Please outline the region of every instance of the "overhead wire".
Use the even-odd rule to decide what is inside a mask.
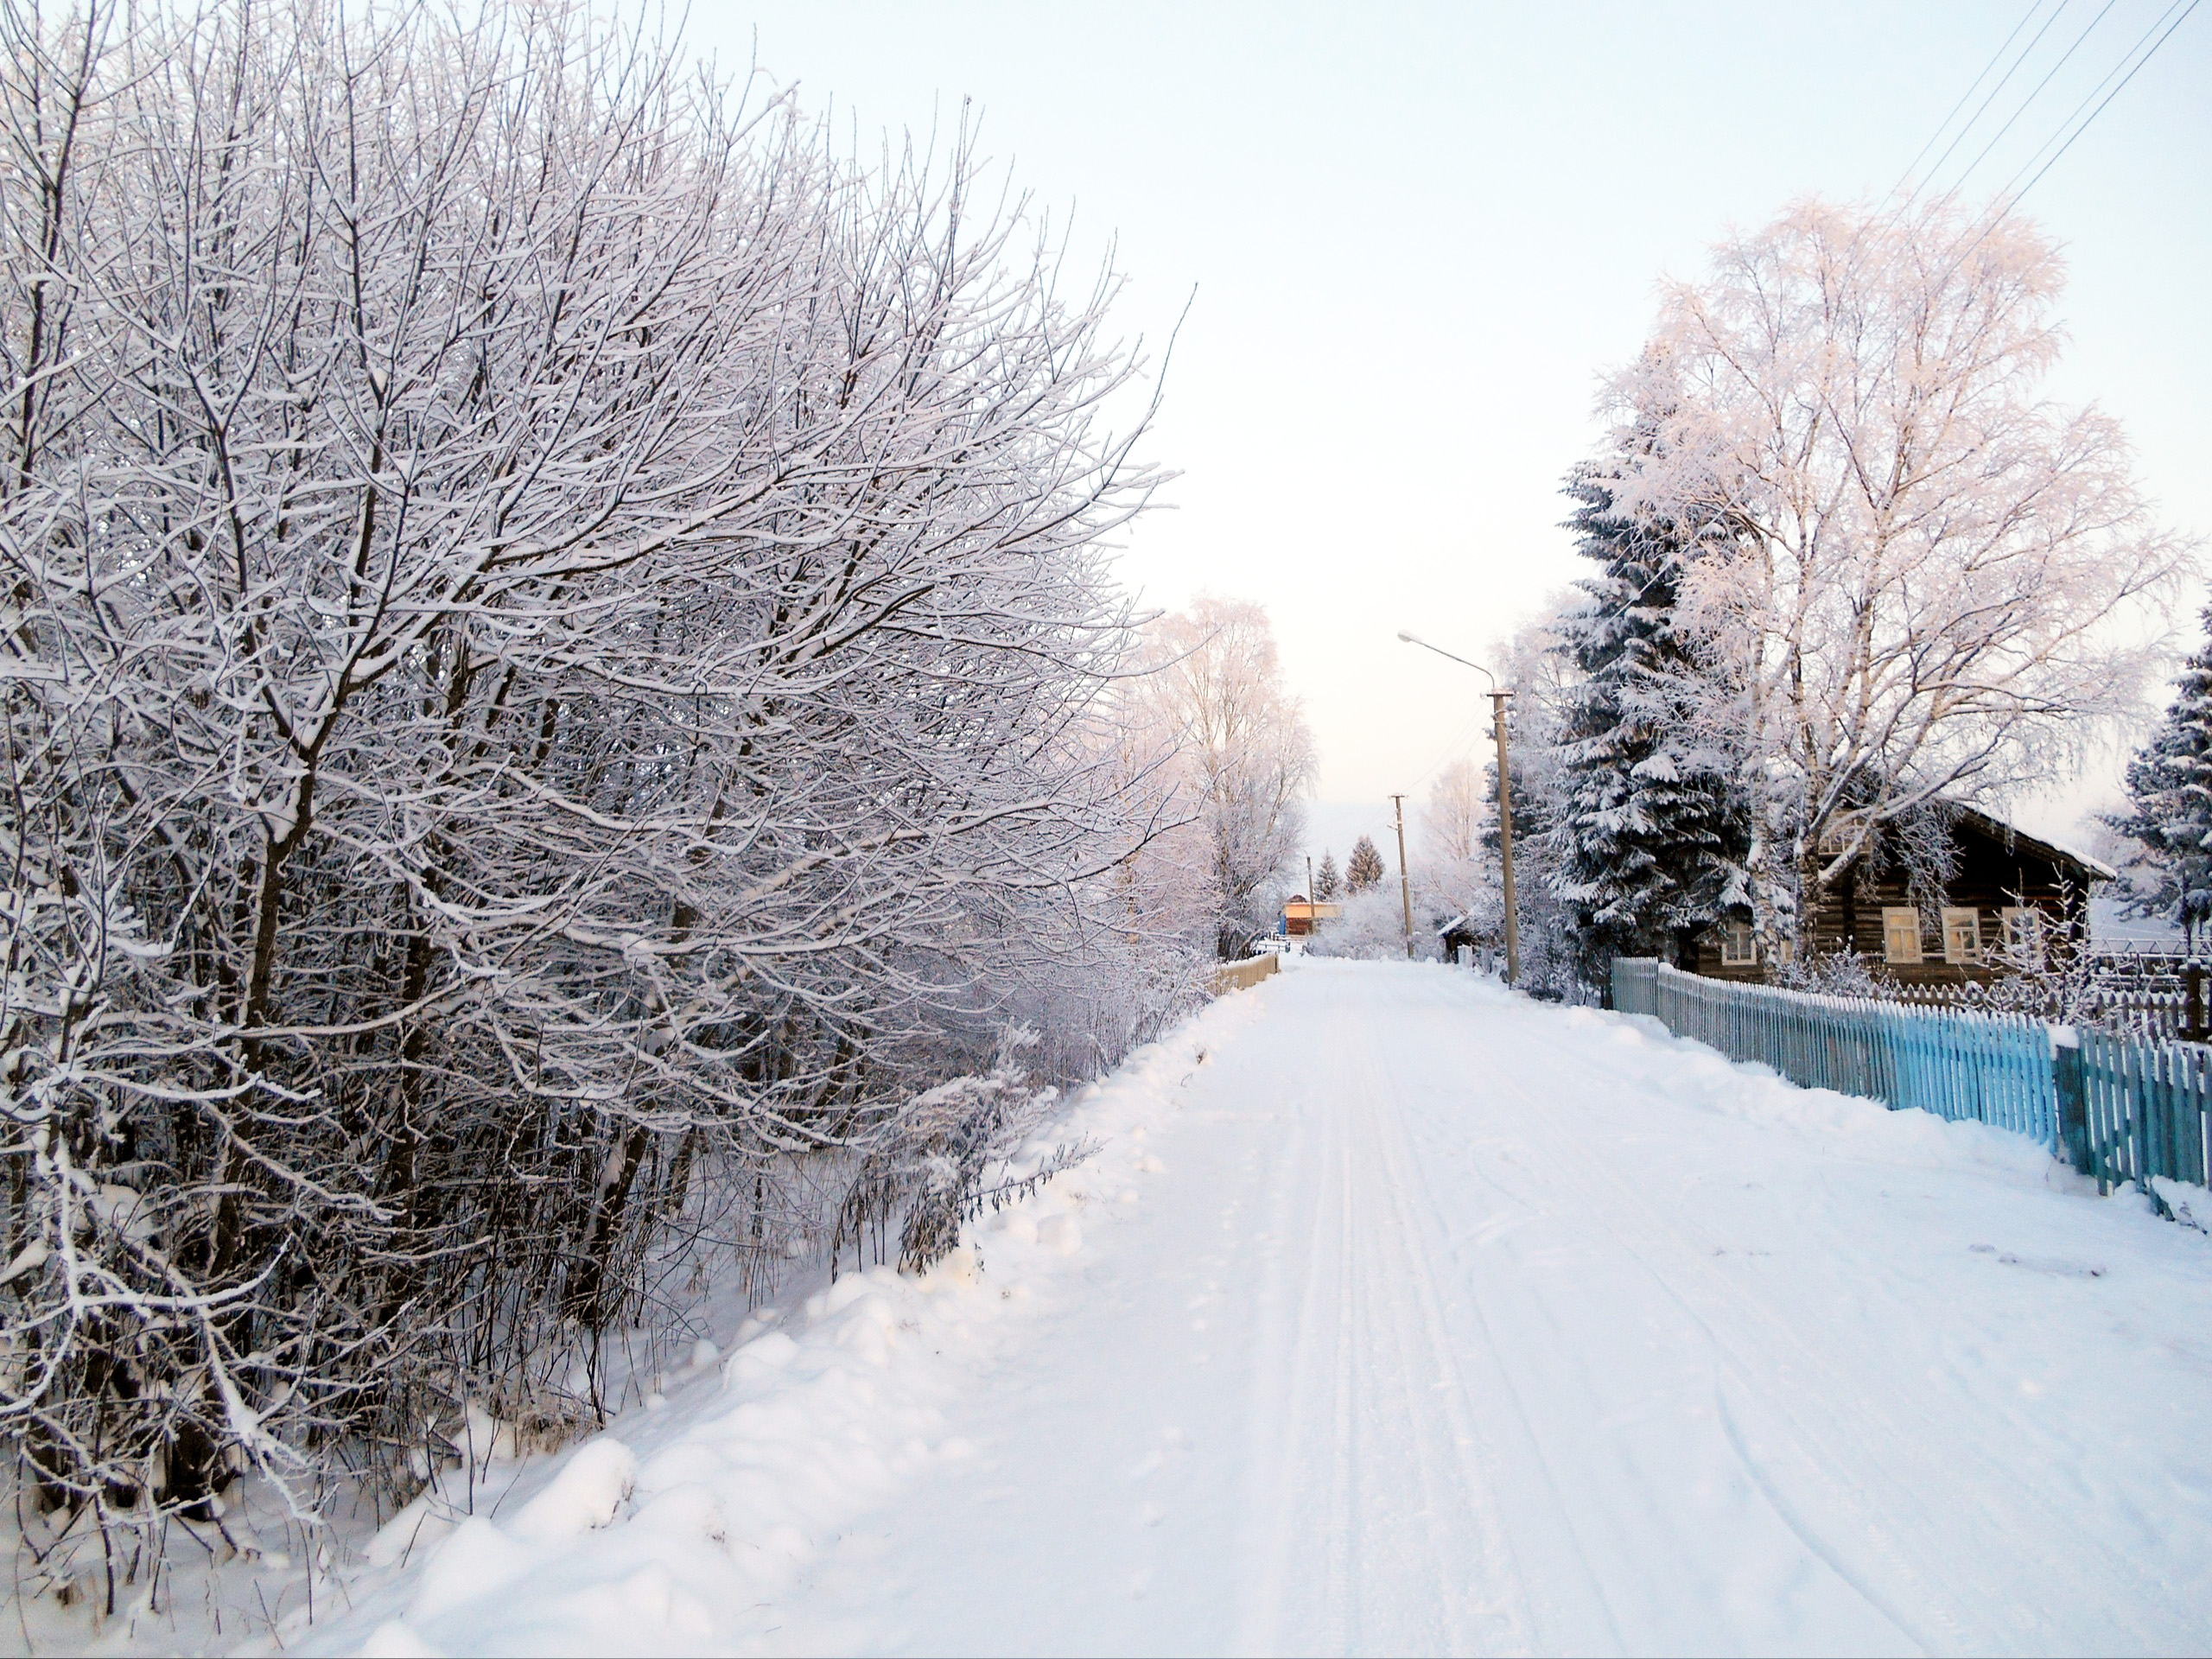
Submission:
[[[1988,108],[2064,11],[2071,0],[2059,0],[2058,5],[2020,52],[1930,168],[1920,184],[1916,185],[1899,209],[1900,213],[1925,188],[1927,181],[1938,175],[1951,156],[1980,119]]]
[[[2050,69],[1952,184],[1950,189],[1958,190],[2018,121],[2117,3],[2119,0],[2107,0],[2103,7]]]
[[[1893,198],[1902,190],[1929,151],[1938,142],[1981,83],[1995,67],[2020,32],[2040,9],[2046,0],[2033,0],[2016,24],[1907,166],[1888,194]]]
[[[1950,269],[1954,271],[1968,258],[2071,147],[2196,9],[2202,0],[2174,0],[2012,177],[2018,181],[2060,134],[2066,134],[2063,143],[2017,191],[2010,180],[1997,194],[1980,232],[1953,259]],[[2077,124],[2075,120],[2117,73],[2121,76]],[[2143,46],[2155,33],[2158,38],[2144,51]]]
[[[2150,60],[2199,3],[2199,0],[2174,0],[2164,13],[2160,15],[2106,75],[2059,124],[2053,133],[2012,176],[2015,181],[2034,163],[2043,152],[2074,120],[2113,77],[2142,46],[2170,16],[2174,18],[2147,51],[2142,53],[2116,85],[2103,98],[2028,181],[2013,194],[2006,210],[2025,194],[2057,161],[2112,100]],[[2000,195],[2012,189],[2012,181],[2008,181]],[[2173,16],[2177,9],[2180,16]]]

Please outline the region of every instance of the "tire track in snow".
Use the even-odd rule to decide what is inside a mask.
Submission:
[[[1254,1496],[1247,1500],[1245,1585],[1236,1646],[1246,1652],[1343,1651],[1357,1641],[1360,1531],[1356,1357],[1361,1347],[1358,1217],[1351,1165],[1340,1115],[1316,1103],[1309,1090],[1300,1095],[1291,1151],[1278,1178],[1270,1232],[1274,1240],[1305,1242],[1294,1303],[1288,1295],[1289,1265],[1278,1252],[1265,1296],[1274,1316],[1263,1320],[1252,1381],[1257,1431],[1249,1442]]]
[[[1300,1053],[1313,1058],[1285,1088],[1298,1108],[1270,1217],[1272,1238],[1305,1241],[1294,1316],[1283,1317],[1290,1262],[1279,1249],[1268,1279],[1254,1381],[1253,1484],[1238,1646],[1247,1650],[1530,1651],[1544,1644],[1497,1504],[1500,1471],[1541,1459],[1503,1458],[1485,1443],[1471,1387],[1435,1299],[1433,1220],[1408,1201],[1408,1154],[1398,1101],[1381,1090],[1371,1008],[1329,1006],[1303,1033]],[[1487,1392],[1501,1393],[1501,1375],[1492,1371]]]
[[[1433,1575],[1444,1605],[1440,1646],[1452,1650],[1522,1651],[1580,1644],[1545,1639],[1532,1612],[1529,1588],[1498,1504],[1500,1459],[1483,1446],[1475,1396],[1439,1304],[1435,1216],[1432,1206],[1412,1201],[1421,1191],[1406,1141],[1402,1102],[1395,1090],[1376,1091],[1373,1081],[1389,1075],[1371,1021],[1361,1027],[1358,1142],[1372,1152],[1372,1185],[1389,1224],[1378,1233],[1378,1247],[1391,1258],[1381,1265],[1381,1281],[1396,1287],[1395,1370],[1408,1418],[1428,1417],[1430,1453],[1417,1459],[1426,1513],[1457,1508],[1460,1535],[1474,1541],[1488,1571],[1481,1596],[1470,1596],[1449,1558],[1434,1560]],[[1543,1490],[1564,1525],[1556,1481],[1542,1469]],[[1587,1589],[1600,1608],[1604,1599],[1583,1559]],[[1526,1429],[1526,1414],[1514,1398],[1514,1408]]]

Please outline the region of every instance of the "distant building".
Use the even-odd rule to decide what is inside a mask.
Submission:
[[[1303,893],[1291,895],[1281,913],[1279,931],[1286,937],[1299,938],[1311,935],[1319,923],[1335,919],[1341,915],[1341,906],[1334,903],[1312,901]]]
[[[1937,906],[1916,906],[1907,892],[1907,872],[1891,853],[1876,852],[1872,869],[1846,868],[1815,903],[1800,938],[1813,956],[1830,956],[1853,950],[1900,983],[1957,983],[1995,978],[2008,960],[2037,960],[2056,939],[2088,942],[2092,889],[2117,874],[2099,861],[2042,840],[1975,809],[1960,807],[1951,827],[1954,871]],[[1748,914],[1723,920],[1695,937],[1690,969],[1703,976],[1746,981],[1769,978],[1774,964],[1764,961]],[[1832,858],[1849,846],[1854,826],[1844,821],[1832,824],[1818,850]]]

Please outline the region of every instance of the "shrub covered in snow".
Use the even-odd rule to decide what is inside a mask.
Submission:
[[[1377,882],[1345,898],[1339,918],[1323,923],[1308,942],[1308,953],[1318,956],[1374,960],[1408,960],[1403,900],[1396,881]],[[1417,912],[1413,944],[1415,960],[1436,960],[1441,954],[1434,932]]]
[[[1184,968],[1124,923],[1114,874],[1162,811],[1157,780],[1125,765],[1103,701],[1135,636],[1099,542],[1142,505],[1153,478],[1097,411],[1135,370],[1102,332],[1115,282],[1061,292],[1049,240],[978,183],[969,147],[857,166],[783,102],[753,107],[687,71],[676,48],[577,7],[360,8],[10,11],[0,104],[7,144],[0,556],[9,606],[0,1066],[8,1122],[0,1407],[55,1583],[177,1516],[210,1518],[247,1466],[311,1507],[335,1458],[404,1494],[445,1452],[437,1427],[480,1395],[509,1421],[551,1413],[607,1329],[662,1331],[709,1259],[764,1275],[825,1228],[856,1163],[931,1139],[947,1077],[983,1071],[1010,1017],[1036,1024],[1048,1070],[1092,1070],[1189,994]],[[972,1113],[946,1139],[955,1206],[974,1194]]]

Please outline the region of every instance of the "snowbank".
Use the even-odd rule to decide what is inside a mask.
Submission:
[[[358,1573],[319,1592],[318,1605],[351,1607],[310,1626],[302,1608],[275,1630],[288,1651],[383,1655],[664,1651],[728,1649],[741,1631],[733,1617],[787,1589],[849,1520],[906,1485],[963,1462],[974,1448],[945,1431],[944,1407],[1057,1291],[1095,1230],[1142,1203],[1145,1183],[1166,1166],[1146,1146],[1150,1124],[1178,1113],[1177,1086],[1264,1012],[1268,987],[1222,1000],[1167,1039],[1139,1052],[1109,1082],[1084,1091],[1024,1156],[1032,1163],[1076,1135],[1101,1143],[1095,1157],[1027,1199],[985,1217],[965,1247],[923,1276],[903,1276],[885,1266],[848,1274],[795,1306],[761,1310],[736,1332],[726,1360],[706,1344],[660,1408],[631,1410],[603,1433],[556,1457],[518,1466],[482,1512],[448,1529],[411,1509],[389,1523]]]
[[[1734,1061],[1701,1042],[1675,1036],[1656,1017],[1567,1009],[1558,1018],[1616,1051],[1617,1065],[1678,1104],[1785,1131],[1836,1153],[1928,1168],[1969,1169],[2003,1175],[2024,1184],[2093,1192],[2096,1187],[2025,1136],[1975,1122],[1946,1120],[1920,1109],[1892,1110],[1878,1101],[1796,1085],[1762,1063]]]

